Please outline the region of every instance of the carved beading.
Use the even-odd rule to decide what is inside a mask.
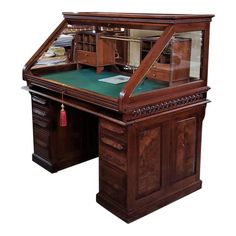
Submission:
[[[168,110],[173,109],[186,105],[192,104],[197,102],[202,101],[205,99],[203,93],[198,93],[191,95],[173,99],[162,102],[155,104],[141,107],[132,111],[132,116],[136,118],[137,117],[146,115],[153,114]]]

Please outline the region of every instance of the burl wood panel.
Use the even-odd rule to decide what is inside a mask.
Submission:
[[[143,131],[139,134],[138,169],[138,197],[142,197],[160,189],[161,183],[161,127],[157,127]]]
[[[185,178],[194,174],[195,174],[196,154],[196,117],[191,117],[191,118],[180,120],[176,122],[175,129],[175,138],[174,138],[176,146],[175,147],[175,157],[173,160],[173,169],[172,182],[174,182]]]

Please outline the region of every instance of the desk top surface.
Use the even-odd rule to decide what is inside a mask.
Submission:
[[[113,84],[105,82],[99,81],[101,79],[118,75],[120,75],[112,72],[104,71],[98,74],[96,73],[95,69],[82,69],[78,70],[73,70],[69,71],[46,74],[42,75],[42,77],[52,81],[73,87],[90,91],[110,97],[114,98],[118,98],[120,93],[126,82],[118,84]],[[138,85],[134,91],[134,95],[166,87],[167,86],[156,81],[146,79],[143,83]]]

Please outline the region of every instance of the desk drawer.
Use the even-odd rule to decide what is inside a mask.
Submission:
[[[43,157],[45,159],[50,160],[50,152],[48,148],[42,147],[43,146],[35,142],[34,145],[34,153],[41,157]]]
[[[37,126],[34,124],[33,128],[34,130],[34,152],[38,155],[46,159],[49,159],[49,149],[50,137],[50,133],[46,130],[42,128]]]
[[[99,165],[99,186],[100,192],[101,192],[107,195],[118,203],[122,205],[124,205],[126,200],[127,182],[127,180],[126,173],[117,169],[113,168],[108,164],[108,166],[105,162],[101,161]]]
[[[77,59],[79,63],[93,66],[97,66],[97,62],[96,53],[92,52],[90,52],[78,50],[77,53]]]
[[[163,81],[169,82],[170,80],[170,71],[166,70],[159,69],[155,69],[151,68],[147,73],[147,77],[150,78],[158,80]]]
[[[127,156],[126,158],[127,153],[126,148],[127,148],[125,143],[121,142],[120,140],[116,140],[112,137],[103,135],[100,136],[99,156],[100,159],[111,164],[116,167],[124,171],[126,171],[127,167]]]
[[[45,106],[49,105],[48,104],[48,102],[45,98],[39,97],[41,96],[32,95],[32,102]]]
[[[125,140],[127,135],[126,128],[126,127],[116,124],[106,120],[101,120],[100,123],[100,132],[103,133],[108,133],[113,136],[118,137],[120,139]]]
[[[113,122],[101,119],[99,125],[100,129],[100,136],[99,155],[100,159],[111,164],[116,167],[122,170],[126,171],[127,167],[127,130],[125,126],[122,126]]]
[[[36,116],[38,115],[33,115],[33,125],[36,126],[37,126],[41,128],[45,129],[49,128],[50,123],[49,120],[45,119],[41,119],[41,117]]]
[[[49,108],[47,107],[45,107],[36,103],[33,102],[32,105],[32,111],[34,117],[36,115],[43,118],[45,118],[49,117]]]
[[[34,125],[33,127],[34,129],[34,138],[36,138],[46,143],[50,142],[49,141],[50,134],[49,131],[48,131],[44,129]]]

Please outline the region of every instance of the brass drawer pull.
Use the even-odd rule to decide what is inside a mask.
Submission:
[[[45,111],[42,111],[36,108],[34,108],[32,109],[33,113],[34,113],[43,117],[45,117],[47,115]]]
[[[102,137],[101,140],[103,143],[114,148],[115,149],[117,149],[119,151],[123,151],[124,150],[124,146],[121,144],[111,140],[105,137]]]
[[[40,98],[36,96],[32,96],[32,99],[33,101],[38,103],[44,105],[46,104],[47,100]]]

